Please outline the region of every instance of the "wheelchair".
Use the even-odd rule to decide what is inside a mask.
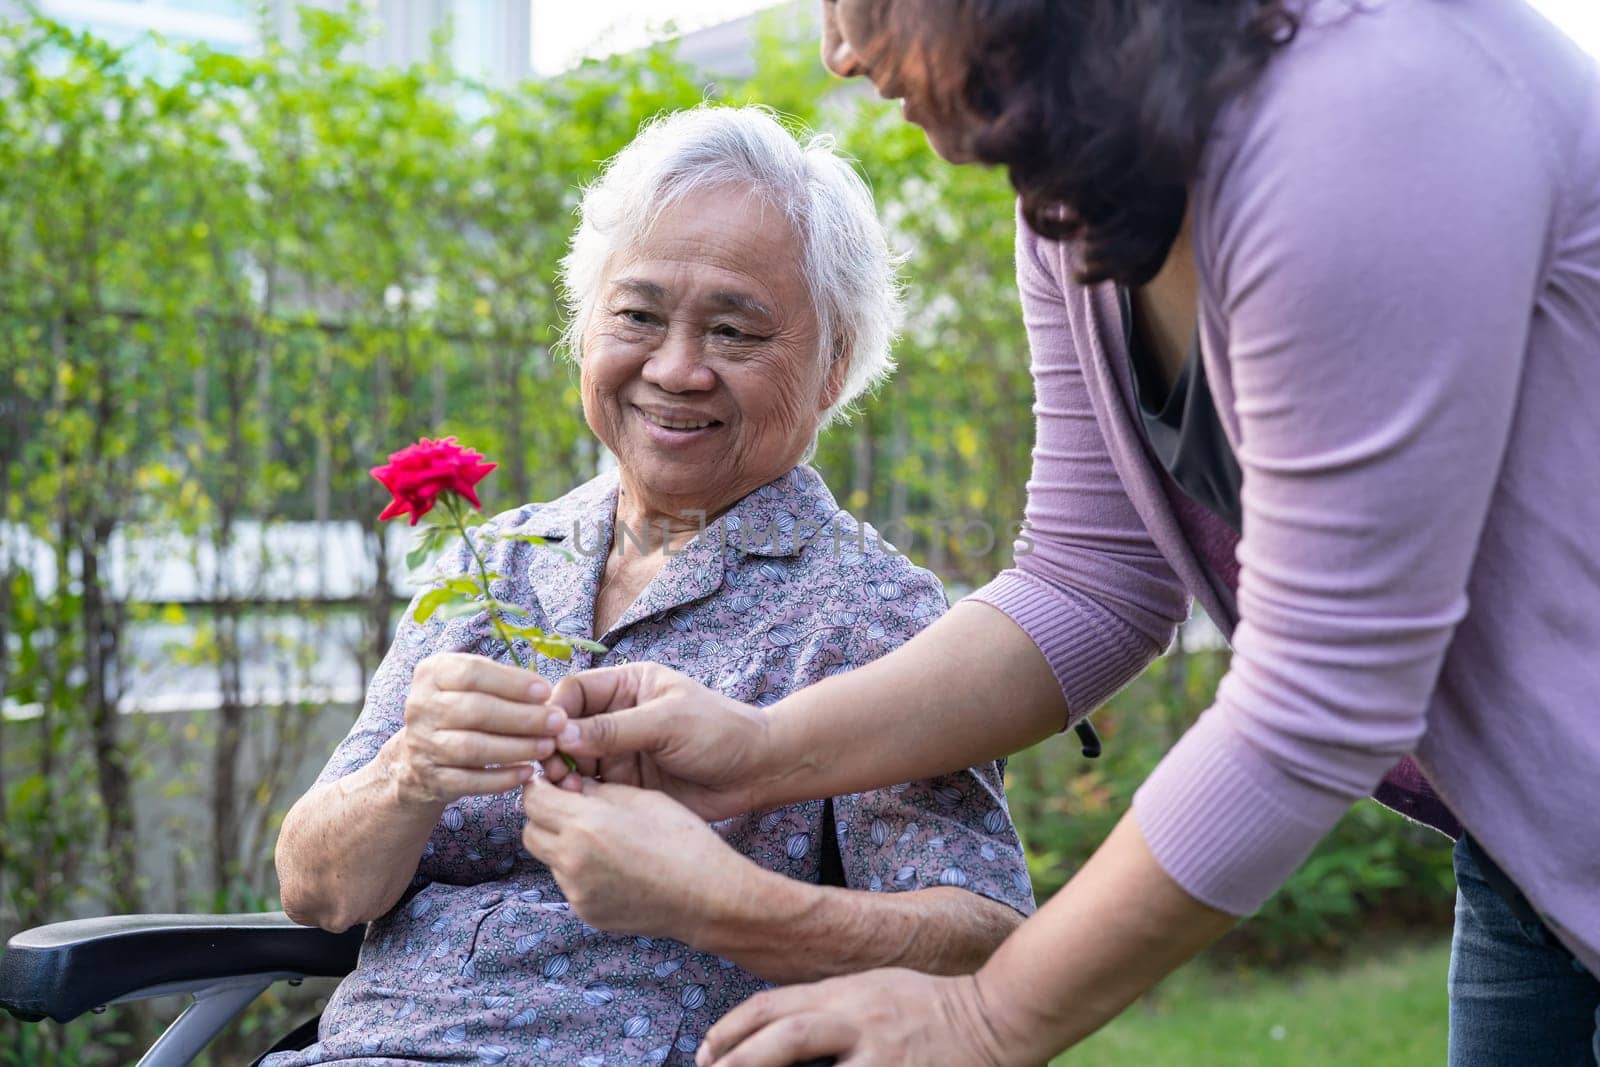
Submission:
[[[11,938],[0,958],[0,1006],[24,1022],[50,1018],[62,1024],[112,1004],[177,994],[188,994],[194,1000],[138,1061],[139,1067],[184,1067],[251,1001],[277,981],[298,982],[308,977],[342,977],[354,968],[366,927],[359,926],[338,934],[296,924],[281,912],[258,914],[204,915],[162,914],[111,916],[64,921],[24,931]],[[260,1054],[306,1047],[316,1040],[316,1022],[313,1018]]]

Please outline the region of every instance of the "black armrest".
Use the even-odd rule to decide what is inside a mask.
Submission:
[[[0,1006],[18,1018],[35,1021],[46,1016],[65,1023],[93,1008],[146,989],[182,983],[195,987],[226,977],[279,972],[308,976],[344,976],[354,967],[365,930],[360,925],[339,935],[294,923],[283,913],[208,915],[161,914],[116,916],[60,922],[24,931],[11,938],[0,958]]]

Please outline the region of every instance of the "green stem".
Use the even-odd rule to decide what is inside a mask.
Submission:
[[[441,494],[444,505],[467,547],[478,568],[488,612],[496,633],[502,642],[512,662],[521,668],[528,669],[517,652],[512,639],[505,627],[503,607],[493,596],[490,590],[490,580],[486,562],[471,539],[455,493],[447,492]],[[558,753],[571,770],[578,770],[576,762],[564,752]]]
[[[519,667],[526,668],[504,626],[502,605],[490,593],[490,581],[486,562],[471,539],[454,493],[442,493],[446,508],[477,566],[489,614],[497,635],[501,640],[513,662]]]

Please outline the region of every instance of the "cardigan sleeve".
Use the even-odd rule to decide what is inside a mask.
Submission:
[[[1065,698],[1069,723],[1086,716],[1135,676],[1169,644],[1188,607],[1187,593],[1152,541],[1113,464],[1075,352],[1066,295],[1077,283],[1060,275],[1066,270],[1062,245],[1037,238],[1018,217],[1017,275],[1034,376],[1036,437],[1023,532],[1016,546],[1015,565],[969,597],[999,609],[1028,633],[1050,665]]]
[[[1444,38],[1419,51],[1410,36],[1388,30],[1381,12],[1296,41],[1241,107],[1200,180],[1194,203],[1203,311],[1226,339],[1223,361],[1231,379],[1244,514],[1234,655],[1215,702],[1135,795],[1134,814],[1159,864],[1194,897],[1231,914],[1252,912],[1287,877],[1345,810],[1420,740],[1453,632],[1468,610],[1468,583],[1518,401],[1519,379],[1556,196],[1548,149],[1509,73],[1495,67],[1465,40]]]

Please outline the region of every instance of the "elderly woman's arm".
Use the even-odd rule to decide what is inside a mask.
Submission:
[[[896,893],[879,893],[815,885],[766,869],[737,852],[700,818],[661,792],[585,779],[581,795],[551,786],[540,779],[526,788],[524,846],[551,869],[571,907],[589,924],[612,932],[671,938],[725,958],[772,982],[810,981],[878,966],[899,966],[936,974],[969,973],[982,965],[1022,918],[1017,910],[964,889],[939,887]]]
[[[931,974],[951,975],[972,973],[982,966],[1024,917],[1012,908],[964,889],[939,887],[896,893],[879,893],[802,883],[757,866],[752,891],[705,928],[695,947],[731,960],[764,979],[780,983],[815,980],[885,966],[902,967]]]
[[[550,691],[547,683],[533,674],[476,656],[451,652],[422,659],[402,689],[400,675],[413,667],[397,652],[375,675],[364,714],[318,783],[297,802],[286,817],[275,852],[284,910],[298,922],[338,931],[383,915],[399,901],[415,874],[429,837],[447,806],[461,797],[502,793],[519,787],[532,775],[528,761],[548,757],[554,746],[549,740],[528,736],[532,719],[546,712],[537,703]],[[403,719],[397,724],[384,709],[403,698]]]
[[[315,786],[298,800],[285,817],[275,854],[283,910],[296,922],[338,932],[382,915],[399,901],[412,878],[417,862],[444,804],[408,805],[398,791],[393,744],[386,744],[374,761],[342,778]],[[397,857],[409,857],[411,862],[397,862]]]

